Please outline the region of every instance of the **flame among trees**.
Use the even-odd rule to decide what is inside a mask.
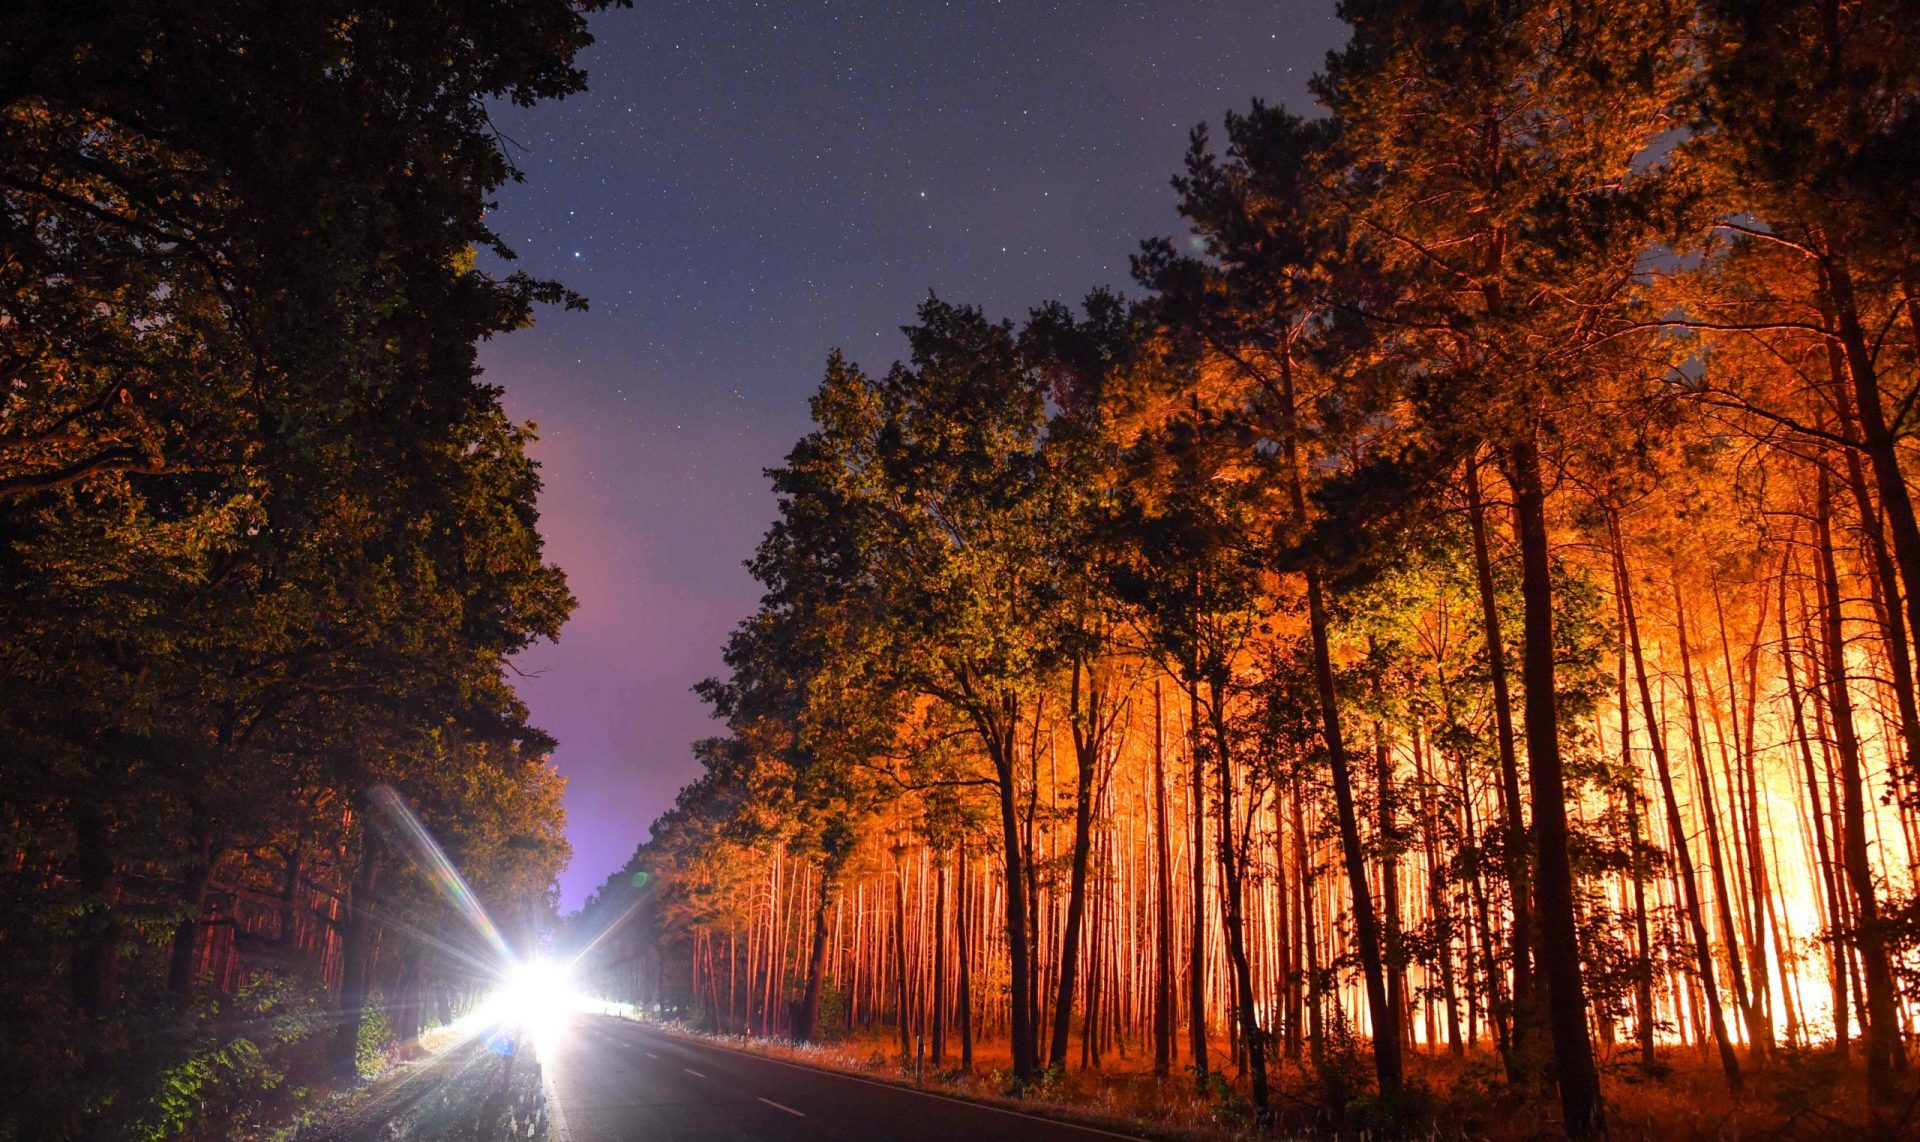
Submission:
[[[1094,293],[1078,312],[1047,304],[1018,327],[934,298],[921,305],[907,361],[874,376],[836,355],[813,403],[814,428],[772,474],[781,509],[751,565],[767,594],[726,647],[730,676],[702,688],[731,733],[699,747],[705,770],[634,858],[653,879],[641,936],[602,950],[603,977],[716,1027],[815,1038],[824,1024],[896,1027],[902,1052],[969,1066],[977,1037],[1008,1040],[1016,1084],[1118,1052],[1235,1077],[1264,1111],[1275,1066],[1306,1056],[1325,1077],[1350,1025],[1370,1037],[1374,1084],[1390,1099],[1407,1083],[1405,1052],[1494,1047],[1516,1085],[1553,1084],[1569,1133],[1606,1131],[1595,1044],[1654,1062],[1662,1043],[1711,1047],[1734,1088],[1782,1049],[1859,1048],[1876,1097],[1898,1089],[1914,1029],[1920,734],[1914,691],[1920,551],[1910,488],[1912,405],[1920,389],[1920,18],[1905,4],[1425,4],[1343,3],[1354,36],[1314,84],[1329,117],[1311,122],[1262,104],[1226,119],[1224,150],[1198,131],[1176,189],[1198,253],[1153,241],[1134,259],[1141,300]],[[588,911],[617,912],[631,891],[616,879]]]

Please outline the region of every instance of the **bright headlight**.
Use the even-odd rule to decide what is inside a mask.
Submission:
[[[514,966],[509,972],[492,1005],[500,1021],[519,1025],[539,1037],[557,1027],[579,1004],[566,968],[549,960],[535,959]]]

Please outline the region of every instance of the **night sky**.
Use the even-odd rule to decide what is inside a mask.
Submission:
[[[1098,285],[1128,286],[1127,259],[1142,238],[1178,231],[1170,188],[1190,127],[1258,97],[1308,110],[1307,79],[1345,35],[1328,0],[1150,0],[754,3],[643,0],[595,19],[588,94],[528,111],[506,107],[496,116],[527,179],[503,193],[494,223],[530,272],[559,277],[591,298],[591,313],[542,312],[536,327],[488,345],[482,359],[516,417],[539,423],[547,554],[565,568],[580,606],[558,642],[523,654],[518,687],[539,725],[557,735],[574,858],[560,881],[567,911],[621,866],[696,768],[688,744],[716,731],[690,686],[720,669],[719,646],[759,595],[743,566],[775,508],[763,474],[807,428],[806,403],[834,346],[877,372],[905,351],[899,329],[929,290],[1016,319],[1047,298],[1076,300]]]

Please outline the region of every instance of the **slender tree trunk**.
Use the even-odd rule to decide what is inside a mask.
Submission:
[[[1059,961],[1059,977],[1048,1065],[1064,1072],[1077,977],[1081,932],[1085,914],[1093,812],[1093,798],[1103,745],[1101,727],[1103,716],[1094,674],[1076,658],[1072,666],[1069,715],[1075,750],[1075,799],[1069,893]]]
[[[1376,912],[1366,874],[1366,854],[1361,846],[1350,763],[1342,732],[1332,664],[1328,617],[1319,567],[1310,563],[1305,572],[1308,599],[1311,649],[1323,740],[1327,752],[1345,866],[1352,898],[1355,939],[1366,982],[1376,1074],[1382,1092],[1391,1095],[1400,1090],[1403,1074],[1399,1011],[1389,1002]],[[1282,353],[1281,364],[1284,431],[1282,445],[1292,510],[1303,527],[1308,516],[1298,439],[1296,398],[1289,354]]]
[[[929,1060],[937,1070],[944,1062],[944,1052],[947,966],[946,909],[947,885],[947,866],[943,855],[936,860],[936,882],[934,892],[934,908],[933,931],[934,953]]]
[[[1298,1058],[1300,1044],[1299,953],[1297,932],[1292,922],[1291,894],[1297,891],[1288,872],[1288,861],[1284,841],[1283,808],[1283,791],[1276,782],[1271,803],[1274,845],[1272,866],[1277,899],[1273,925],[1276,939],[1275,1005],[1281,1013],[1277,1016],[1282,1032],[1284,1054],[1289,1058]]]
[[[1536,856],[1541,970],[1546,987],[1547,1011],[1566,1130],[1576,1136],[1606,1133],[1605,1112],[1587,1026],[1572,872],[1568,848],[1567,791],[1559,750],[1550,554],[1540,458],[1531,425],[1509,450],[1510,480],[1516,499],[1517,529],[1522,558],[1524,617],[1522,670]]]
[[[1715,966],[1699,899],[1698,883],[1686,830],[1676,796],[1663,731],[1650,688],[1642,650],[1624,546],[1617,519],[1609,518],[1614,550],[1616,583],[1650,746],[1665,806],[1670,842],[1673,846],[1685,915],[1693,941],[1698,973],[1712,1034],[1728,1084],[1736,1092],[1743,1090],[1743,1076],[1727,1030],[1715,977]]]
[[[1501,976],[1496,958],[1491,912],[1480,861],[1476,860],[1470,869],[1469,886],[1474,918],[1478,924],[1483,971],[1488,993],[1488,1013],[1493,1026],[1497,1053],[1502,1057],[1510,1081],[1521,1069],[1512,1057],[1509,1019],[1502,1001]],[[1460,795],[1462,837],[1478,839],[1479,835],[1474,816],[1474,802],[1466,755],[1463,751],[1455,756]]]
[[[1840,772],[1842,803],[1844,870],[1853,895],[1856,943],[1861,957],[1867,1004],[1866,1040],[1869,1088],[1877,1099],[1895,1095],[1894,1074],[1904,1068],[1904,1051],[1898,1024],[1898,1003],[1880,919],[1867,842],[1864,777],[1845,665],[1845,643],[1840,591],[1831,538],[1831,487],[1827,470],[1821,466],[1816,477],[1816,537],[1824,599],[1822,629],[1827,670],[1828,702]]]
[[[1208,1069],[1206,998],[1206,869],[1204,833],[1205,784],[1196,682],[1187,680],[1189,753],[1191,762],[1191,845],[1192,917],[1188,975],[1190,1053],[1198,1089],[1205,1091]]]
[[[1296,880],[1306,966],[1305,981],[1310,1058],[1317,1069],[1325,1063],[1324,1013],[1322,1003],[1322,985],[1317,924],[1313,894],[1314,871],[1308,857],[1302,802],[1298,779],[1292,783],[1293,854],[1296,867]]]
[[[1389,1002],[1377,917],[1366,872],[1366,855],[1360,839],[1350,766],[1341,731],[1332,666],[1327,616],[1317,569],[1307,570],[1310,627],[1323,737],[1326,746],[1348,884],[1352,896],[1355,943],[1362,965],[1372,1024],[1372,1041],[1376,1074],[1383,1092],[1397,1092],[1402,1082],[1401,1036],[1397,1009]]]
[[[894,852],[894,872],[895,930],[894,951],[896,978],[896,1020],[903,1063],[910,1065],[914,1056],[911,1040],[907,955],[906,912],[904,887],[905,867],[901,862],[902,849],[896,848]]]
[[[1382,726],[1377,721],[1373,726],[1381,879],[1384,950],[1389,1006],[1393,1009],[1404,1048],[1411,1040],[1406,965],[1400,926],[1399,839],[1394,802],[1391,751]]]
[[[1631,749],[1631,720],[1628,681],[1628,656],[1624,602],[1624,584],[1617,579],[1616,595],[1621,601],[1621,644],[1619,648],[1617,684],[1621,762],[1626,776],[1623,791],[1628,817],[1630,850],[1629,861],[1636,934],[1634,977],[1637,1040],[1643,1064],[1652,1065],[1655,1061],[1654,1011],[1652,985],[1651,943],[1646,900],[1645,846],[1639,809],[1640,791]]]
[[[1029,950],[1028,1006],[1029,1048],[1035,1077],[1044,1069],[1041,1049],[1043,984],[1041,979],[1043,965],[1049,958],[1046,952],[1046,934],[1042,924],[1042,895],[1039,884],[1039,875],[1042,859],[1035,837],[1038,795],[1042,784],[1039,769],[1039,724],[1036,718],[1028,748],[1029,780],[1027,803],[1022,826],[1026,859],[1023,867],[1026,875],[1025,896]]]
[[[1895,595],[1904,601],[1908,636],[1920,636],[1920,527],[1898,454],[1898,440],[1884,413],[1874,355],[1858,312],[1850,270],[1843,259],[1831,255],[1821,260],[1823,280],[1844,355],[1854,416],[1858,419],[1865,454],[1872,470],[1892,542],[1894,560],[1900,571],[1899,591],[1889,590],[1890,603]]]
[[[1636,1034],[1644,1065],[1655,1062],[1654,1047],[1651,946],[1646,907],[1644,845],[1639,810],[1639,784],[1632,751],[1628,667],[1629,649],[1626,642],[1624,587],[1616,566],[1616,598],[1620,636],[1617,659],[1617,684],[1620,760],[1625,780],[1621,782],[1629,826],[1629,866],[1637,937],[1634,969]]]
[[[1459,1058],[1465,1054],[1465,1046],[1461,1034],[1454,952],[1454,920],[1447,887],[1446,871],[1439,855],[1443,842],[1439,835],[1439,816],[1421,737],[1415,732],[1412,752],[1416,782],[1420,792],[1422,850],[1427,873],[1428,906],[1434,926],[1442,988],[1449,1053]]]
[[[1011,1047],[1015,1082],[1024,1086],[1033,1082],[1038,1076],[1034,1048],[1031,987],[1032,983],[1026,891],[1026,870],[1021,851],[1021,832],[1015,800],[1016,780],[1014,769],[1012,731],[1010,727],[994,744],[1003,839],[1004,885],[1012,987],[1010,1021]]]
[[[973,1066],[973,1024],[971,994],[971,954],[968,936],[968,849],[964,836],[960,844],[959,863],[959,888],[956,912],[957,928],[956,932],[958,957],[957,1004],[961,1045],[961,1070],[970,1074]]]
[[[1789,696],[1794,732],[1802,762],[1813,825],[1816,861],[1820,870],[1828,919],[1828,947],[1830,958],[1830,983],[1833,997],[1834,1045],[1836,1053],[1844,1059],[1848,1052],[1848,1020],[1847,971],[1839,917],[1840,893],[1820,797],[1819,781],[1805,720],[1801,689],[1796,679],[1793,666],[1793,645],[1787,625],[1787,576],[1783,569],[1780,586],[1779,629],[1781,662]]]
[[[1170,1074],[1174,1044],[1174,986],[1172,976],[1173,909],[1169,828],[1165,771],[1162,692],[1160,679],[1156,677],[1154,684],[1154,741],[1152,758],[1155,806],[1156,922],[1154,989],[1154,1074],[1163,1079]]]
[[[1477,456],[1466,465],[1466,485],[1477,584],[1494,705],[1496,738],[1500,768],[1500,799],[1505,833],[1503,851],[1512,904],[1512,924],[1509,945],[1512,973],[1510,1011],[1502,1018],[1499,991],[1493,994],[1494,1013],[1498,1026],[1511,1026],[1506,1055],[1510,1079],[1526,1071],[1530,1041],[1528,1032],[1535,1018],[1532,971],[1533,935],[1529,831],[1526,826],[1502,627],[1494,581],[1479,471],[1481,462]]]
[[[1860,520],[1863,543],[1869,557],[1867,580],[1888,655],[1888,672],[1899,716],[1905,779],[1910,784],[1920,783],[1920,710],[1916,703],[1912,637],[1920,634],[1920,628],[1910,626],[1904,601],[1912,607],[1913,581],[1907,581],[1905,593],[1888,544],[1882,514],[1866,482],[1859,453],[1852,449],[1845,449],[1846,473]],[[1843,436],[1855,435],[1855,418],[1847,393],[1839,393],[1833,403],[1837,411]],[[1827,344],[1829,370],[1836,383],[1845,374],[1843,349],[1830,339]],[[1920,301],[1908,298],[1908,317],[1920,316]],[[1915,848],[1910,844],[1909,861],[1914,859]],[[1920,344],[1920,329],[1914,330],[1915,340]]]
[[[1737,849],[1744,849],[1748,911],[1748,977],[1752,984],[1753,1021],[1757,1027],[1754,1050],[1763,1058],[1773,1054],[1775,1039],[1772,1015],[1772,984],[1768,955],[1770,891],[1758,820],[1761,809],[1756,770],[1757,646],[1765,625],[1766,599],[1764,589],[1760,594],[1759,615],[1746,659],[1747,679],[1743,730],[1725,611],[1719,579],[1714,576],[1713,596],[1728,691],[1729,719],[1734,729],[1735,772],[1729,776],[1740,781],[1737,790],[1729,793],[1729,801],[1737,801],[1741,811],[1734,822]]]
[[[335,1071],[351,1076],[356,1071],[359,1031],[369,995],[374,922],[372,917],[378,882],[378,867],[373,838],[368,834],[349,892],[342,947],[342,979],[335,1026],[330,1043],[329,1056]]]
[[[1719,830],[1719,812],[1707,766],[1706,749],[1695,688],[1686,610],[1675,579],[1672,583],[1685,704],[1696,785],[1699,791],[1701,814],[1706,828],[1709,869],[1714,888],[1716,912],[1728,958],[1728,968],[1736,1001],[1756,1051],[1760,1049],[1760,1023],[1752,1001],[1740,952],[1740,937],[1734,919]]]
[[[1268,1084],[1264,1038],[1258,1024],[1258,1012],[1247,948],[1245,916],[1245,857],[1235,822],[1234,791],[1236,783],[1231,766],[1230,741],[1225,719],[1226,678],[1212,679],[1210,712],[1213,729],[1218,795],[1223,898],[1229,960],[1234,974],[1238,1004],[1240,1037],[1250,1079],[1252,1100],[1257,1115],[1264,1117],[1268,1108]]]

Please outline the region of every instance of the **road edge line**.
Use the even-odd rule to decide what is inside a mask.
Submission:
[[[547,1105],[548,1134],[550,1142],[573,1142],[551,1068],[543,1060],[540,1065],[542,1087]]]
[[[808,1117],[805,1113],[765,1097],[756,1096],[756,1100],[797,1117]]]

